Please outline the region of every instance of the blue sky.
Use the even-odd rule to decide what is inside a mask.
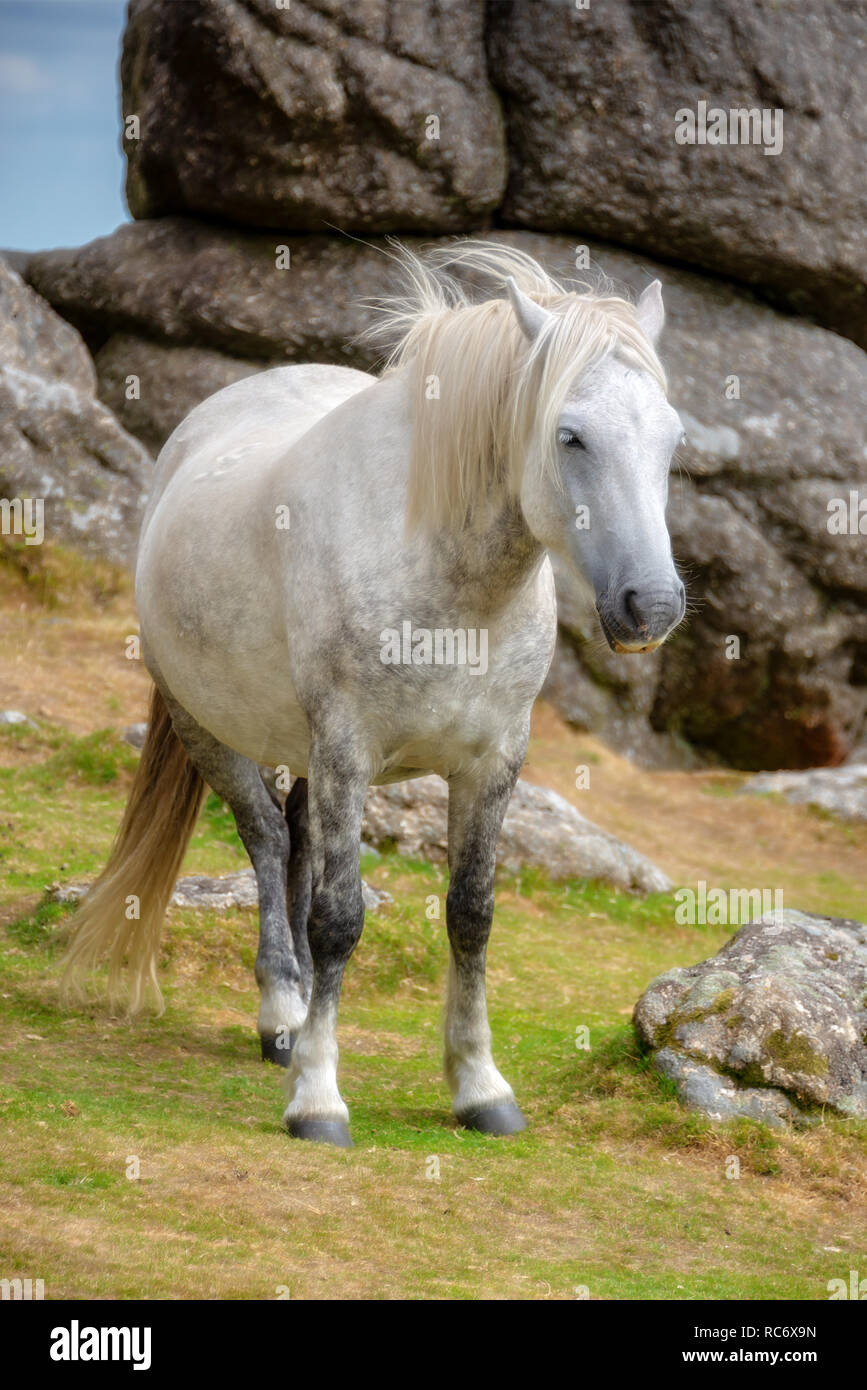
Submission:
[[[105,234],[129,218],[123,195],[124,162],[120,148],[119,52],[125,17],[125,0],[0,0],[0,248],[32,250],[76,245]]]

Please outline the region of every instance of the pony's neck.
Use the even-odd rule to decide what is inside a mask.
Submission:
[[[528,581],[543,558],[544,548],[530,532],[516,498],[500,498],[486,504],[483,510],[478,509],[467,525],[458,532],[450,534],[445,541],[444,563],[459,588],[461,604],[480,612],[495,612],[507,606]]]

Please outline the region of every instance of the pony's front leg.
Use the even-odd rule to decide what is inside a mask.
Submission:
[[[485,959],[494,906],[493,886],[497,842],[505,812],[521,767],[526,739],[513,757],[499,759],[495,766],[450,780],[449,809],[449,860],[451,877],[446,906],[450,949],[445,1032],[445,1073],[451,1090],[453,1112],[463,1126],[489,1134],[508,1135],[524,1129],[526,1123],[510,1087],[493,1062],[485,992]]]
[[[331,745],[313,744],[308,779],[308,829],[312,882],[308,936],[313,965],[313,983],[307,1016],[295,1042],[287,1080],[288,1103],[283,1120],[293,1137],[327,1142],[342,1147],[350,1147],[349,1116],[337,1086],[338,1052],[336,1030],[340,991],[345,967],[362,933],[364,913],[360,867],[360,830],[368,777],[345,737]]]

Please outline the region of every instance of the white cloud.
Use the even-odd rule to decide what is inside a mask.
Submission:
[[[22,54],[8,53],[0,53],[0,88],[8,95],[25,96],[49,91],[54,87],[54,83],[50,73],[31,57]]]

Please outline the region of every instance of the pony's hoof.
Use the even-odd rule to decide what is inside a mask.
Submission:
[[[288,1132],[293,1138],[329,1144],[341,1148],[352,1148],[353,1144],[348,1126],[343,1120],[311,1117],[289,1118],[287,1125]]]
[[[523,1131],[526,1127],[526,1119],[515,1102],[505,1102],[476,1110],[457,1117],[460,1124],[465,1128],[486,1134],[503,1137]]]
[[[286,1032],[280,1035],[269,1034],[260,1036],[262,1060],[271,1062],[284,1068],[289,1066],[295,1038],[294,1034]]]

